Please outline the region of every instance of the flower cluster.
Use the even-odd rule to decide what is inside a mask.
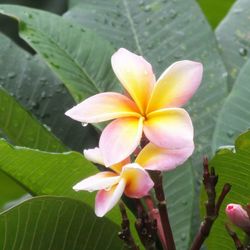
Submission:
[[[121,48],[111,58],[112,68],[125,90],[125,94],[110,92],[101,93],[90,97],[66,112],[67,116],[83,123],[97,123],[112,120],[105,128],[101,135],[98,148],[85,150],[84,155],[89,160],[105,166],[107,171],[99,173],[80,182],[73,187],[76,191],[81,190],[93,191],[98,190],[95,209],[97,216],[103,216],[114,206],[124,193],[127,197],[138,198],[145,196],[154,185],[147,170],[167,171],[175,168],[183,163],[192,153],[194,149],[193,134],[193,126],[189,115],[181,106],[185,105],[199,87],[202,77],[203,68],[201,63],[190,61],[178,61],[165,70],[156,82],[151,65],[142,57]],[[141,150],[133,162],[129,159],[139,149]],[[145,147],[141,147],[142,138],[148,142]]]

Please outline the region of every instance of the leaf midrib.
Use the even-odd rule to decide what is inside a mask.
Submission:
[[[143,56],[143,52],[141,47],[140,44],[139,39],[137,35],[136,29],[135,28],[135,24],[132,18],[132,15],[131,15],[127,0],[122,0],[123,2],[123,4],[125,8],[125,15],[127,18],[129,22],[131,29],[135,42],[138,52]]]

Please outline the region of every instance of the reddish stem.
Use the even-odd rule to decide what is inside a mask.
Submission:
[[[152,171],[151,174],[151,176],[154,182],[154,188],[157,200],[158,200],[158,207],[161,220],[161,224],[163,229],[164,236],[166,244],[166,249],[169,250],[174,250],[176,249],[174,240],[170,224],[168,215],[165,197],[164,190],[163,191],[162,173],[159,171]]]
[[[157,230],[158,236],[161,242],[164,249],[167,249],[167,245],[166,242],[163,228],[158,208],[155,208],[155,205],[151,196],[149,195],[147,196],[145,196],[144,199],[146,205],[148,209],[150,218],[156,220],[157,222]]]

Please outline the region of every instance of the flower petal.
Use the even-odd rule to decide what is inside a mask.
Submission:
[[[150,170],[167,171],[171,170],[184,163],[193,152],[194,148],[194,146],[193,141],[188,147],[177,149],[170,149],[162,148],[158,147],[152,143],[148,143],[142,150],[137,157],[135,161],[137,163],[144,168]]]
[[[113,69],[117,77],[133,99],[139,108],[142,113],[145,111],[155,82],[155,77],[153,73],[151,65],[142,57],[135,54],[123,48],[121,48],[112,56],[111,61]]]
[[[110,188],[112,186],[118,183],[120,179],[120,176],[110,171],[111,172],[106,171],[108,172],[102,172],[98,173],[95,175],[87,178],[81,181],[74,186],[73,187],[74,190],[76,191],[85,190],[91,192],[98,190]]]
[[[101,190],[97,193],[95,201],[95,212],[98,217],[102,217],[109,211],[114,207],[121,197],[124,191],[125,187],[125,181],[121,179],[119,183],[111,188],[111,189],[107,191],[105,190]]]
[[[131,164],[129,164],[124,166],[121,174],[121,178],[125,179],[126,183],[125,193],[128,197],[135,198],[140,198],[146,195],[147,195],[150,190],[154,185],[154,184],[149,175],[147,171],[142,168],[142,167],[135,163]]]
[[[65,114],[75,120],[85,123],[96,123],[113,119],[121,117],[133,116],[138,117],[139,115],[138,113],[139,111],[134,102],[127,97],[118,93],[110,92],[101,93],[88,98],[82,102],[70,109]]]
[[[128,157],[122,161],[111,166],[109,168],[116,172],[116,173],[120,174],[122,171],[123,166],[124,166],[130,163],[131,162],[130,157]]]
[[[83,152],[86,159],[92,162],[102,165],[104,165],[103,158],[100,150],[97,146],[96,148],[85,150]]]
[[[144,121],[144,132],[146,136],[151,142],[160,147],[170,149],[177,149],[184,148],[188,146],[192,143],[193,139],[193,129],[192,122],[188,113],[184,109],[178,108],[170,108],[168,109],[164,109],[152,112],[147,116],[147,120]]]
[[[110,123],[103,131],[100,138],[99,145],[100,149],[102,153],[105,166],[109,167],[123,160],[129,156],[135,149],[139,144],[142,135],[143,121],[144,118],[137,119],[135,118],[120,118]]]
[[[193,95],[196,91],[200,84],[202,79],[203,68],[202,64],[197,62],[185,60],[186,61],[180,61],[173,64],[168,68],[165,71],[160,77],[155,85],[147,110],[147,112],[151,112],[160,109],[170,107],[180,107],[186,103]]]

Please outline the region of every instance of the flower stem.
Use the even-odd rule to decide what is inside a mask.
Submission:
[[[122,230],[118,235],[120,238],[121,239],[125,242],[129,249],[135,250],[139,250],[139,248],[136,244],[132,236],[130,229],[130,224],[129,220],[127,216],[126,210],[124,205],[121,201],[119,204],[120,210],[122,217],[122,222],[121,224]]]
[[[153,219],[157,221],[157,229],[158,237],[160,240],[161,244],[163,248],[163,249],[167,249],[167,247],[164,233],[163,229],[159,212],[159,209],[154,207],[156,206],[155,205],[153,200],[151,196],[149,195],[147,196],[145,196],[144,199],[146,205],[148,209],[148,213],[150,218],[153,220]]]
[[[159,171],[152,171],[151,174],[152,179],[154,182],[154,188],[156,196],[158,202],[157,206],[158,206],[161,222],[162,227],[165,239],[166,245],[166,250],[174,250],[176,249],[174,240],[170,224],[168,215],[166,203],[165,196],[163,188],[162,173]]]
[[[216,219],[217,219],[221,205],[225,197],[231,189],[231,185],[229,184],[225,184],[221,192],[217,201],[216,203],[216,192],[215,188],[218,180],[218,175],[215,174],[215,170],[212,166],[210,171],[209,172],[208,159],[204,157],[203,164],[204,169],[203,178],[203,182],[205,190],[207,194],[208,199],[205,205],[206,209],[206,215],[203,222],[202,222],[198,231],[193,241],[192,245],[190,249],[193,250],[199,250],[201,247],[203,243],[208,236],[211,230],[213,224]]]
[[[228,224],[225,224],[225,227],[229,235],[230,235],[234,242],[235,246],[237,250],[244,250],[244,247],[237,235],[234,231],[232,231]]]

